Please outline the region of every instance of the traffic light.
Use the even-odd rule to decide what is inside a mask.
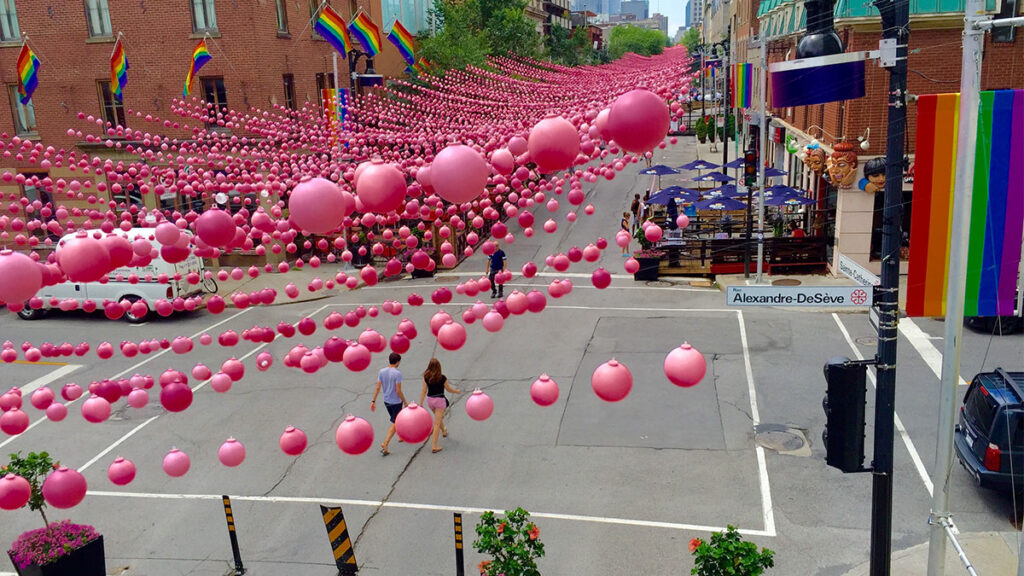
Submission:
[[[757,152],[753,149],[749,149],[745,152],[744,159],[744,182],[746,186],[750,187],[755,185],[757,174]]]
[[[838,357],[829,360],[824,366],[824,374],[827,386],[827,394],[822,401],[826,417],[826,425],[822,435],[822,440],[826,450],[826,463],[847,473],[863,471],[865,427],[866,364],[851,362],[848,358]]]

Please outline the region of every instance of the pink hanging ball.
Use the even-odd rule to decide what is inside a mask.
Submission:
[[[356,372],[364,370],[369,366],[372,360],[370,351],[366,346],[357,343],[347,347],[343,353],[342,363],[351,371]]]
[[[181,382],[172,382],[162,388],[160,392],[160,401],[162,406],[170,412],[181,412],[187,409],[191,404],[193,400],[193,392],[189,386]]]
[[[502,148],[494,151],[491,155],[490,160],[492,166],[497,173],[506,176],[511,173],[514,168],[514,158],[511,152],[507,149]]]
[[[366,211],[382,214],[401,209],[406,193],[406,184],[404,174],[394,166],[380,162],[371,162],[361,173],[356,186],[358,198]]]
[[[30,399],[31,404],[38,410],[44,410],[54,401],[55,395],[53,391],[49,388],[44,386],[36,390],[31,394]]]
[[[133,408],[140,409],[144,407],[148,404],[149,397],[147,392],[143,389],[135,388],[128,395],[127,401]]]
[[[32,298],[42,286],[43,278],[40,266],[29,257],[22,253],[9,250],[0,250],[0,301],[8,303],[22,303]]]
[[[603,400],[610,402],[617,402],[625,398],[631,390],[633,381],[632,375],[626,366],[613,358],[599,366],[593,373],[591,382],[594,392]]]
[[[218,449],[218,458],[222,464],[228,467],[235,467],[241,464],[245,460],[246,452],[244,445],[233,437],[229,437]]]
[[[67,415],[67,408],[63,403],[54,402],[48,406],[45,412],[48,419],[54,422],[59,422],[65,419]]]
[[[534,381],[530,388],[530,394],[533,401],[540,406],[548,406],[553,404],[558,400],[559,390],[557,383],[546,374],[542,374],[538,379]]]
[[[109,253],[102,243],[84,232],[80,232],[75,238],[68,241],[57,252],[57,261],[63,271],[72,282],[94,282],[105,276],[110,270],[110,257]]]
[[[528,140],[528,149],[530,157],[537,165],[539,171],[543,173],[552,173],[570,168],[579,153],[580,147],[579,135],[575,128],[570,122],[559,116],[546,118],[537,123],[531,131]]]
[[[665,100],[650,91],[642,89],[635,89],[619,97],[611,106],[604,132],[613,139],[618,146],[629,152],[641,153],[653,150],[666,137],[671,124],[669,108]]]
[[[301,454],[306,449],[308,442],[308,438],[302,430],[289,425],[282,434],[279,440],[279,445],[281,449],[285,454],[293,456]]]
[[[482,323],[485,329],[489,332],[497,332],[501,330],[504,323],[504,319],[501,314],[493,310],[492,310],[483,315]]]
[[[203,242],[212,247],[223,247],[228,245],[235,239],[235,225],[230,213],[216,208],[205,212],[196,219],[195,223],[196,233]]]
[[[685,214],[681,214],[677,217],[676,222],[677,226],[681,229],[685,229],[689,225],[690,221],[689,217]]]
[[[29,418],[27,414],[18,408],[13,408],[0,415],[0,430],[9,435],[14,436],[22,433],[29,427]]]
[[[692,387],[699,383],[706,374],[706,361],[703,355],[686,342],[669,352],[664,361],[664,371],[667,378],[674,384],[681,387]]]
[[[355,200],[350,194],[341,190],[335,183],[323,178],[312,178],[300,182],[290,194],[288,204],[290,218],[297,228],[316,234],[326,234],[340,228],[345,217],[351,215],[355,209]]]
[[[233,383],[232,379],[226,374],[222,372],[218,372],[210,378],[210,383],[215,392],[222,393],[229,391]]]
[[[624,269],[627,273],[632,274],[636,273],[639,270],[640,266],[639,262],[633,257],[629,257],[624,263]]]
[[[43,483],[42,490],[43,497],[49,505],[61,509],[69,509],[79,504],[85,497],[87,490],[87,484],[83,475],[76,470],[70,469],[64,466],[60,466],[48,475]]]
[[[99,396],[94,395],[87,399],[82,405],[81,412],[83,416],[88,422],[95,423],[99,423],[104,421],[110,416],[111,410],[111,405],[107,400]]]
[[[335,437],[336,443],[341,450],[347,454],[354,455],[358,455],[364,453],[372,446],[374,437],[372,425],[364,419],[349,414],[341,423],[337,428]]]
[[[492,415],[494,408],[493,400],[489,396],[477,388],[467,400],[465,408],[468,416],[474,420],[481,421],[488,419]]]
[[[20,476],[9,473],[0,478],[0,509],[7,510],[16,510],[26,505],[31,497],[31,486],[27,480]]]
[[[481,195],[485,188],[490,171],[485,160],[474,149],[464,145],[453,145],[447,147],[437,154],[431,165],[430,177],[432,185],[438,196],[447,201],[458,204],[469,202]]]
[[[133,481],[136,475],[136,468],[132,461],[119,456],[108,466],[108,479],[114,484],[118,486],[123,486],[128,484]]]
[[[653,225],[647,227],[644,231],[644,235],[647,240],[651,242],[656,242],[660,241],[663,235],[663,230],[659,227],[661,226]]]
[[[173,477],[180,477],[186,474],[190,468],[190,459],[188,455],[176,448],[172,448],[165,456],[162,462],[162,468],[167,475]]]
[[[398,415],[395,422],[396,432],[401,439],[410,444],[416,444],[425,441],[429,436],[433,427],[433,417],[429,410],[419,406],[415,403],[410,403],[407,407],[403,408]]]
[[[449,321],[439,329],[437,336],[438,341],[443,348],[450,351],[458,350],[463,346],[467,339],[467,334],[464,326],[453,321]]]
[[[591,276],[592,285],[599,289],[605,289],[610,285],[612,278],[610,273],[602,267],[594,271]]]

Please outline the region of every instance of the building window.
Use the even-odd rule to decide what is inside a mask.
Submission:
[[[295,88],[294,75],[290,74],[285,74],[283,77],[283,82],[285,101],[285,107],[289,109],[296,110],[296,105]]]
[[[113,34],[110,19],[108,0],[85,0],[86,19],[88,24],[89,34],[90,38],[111,37]]]
[[[191,0],[191,5],[193,21],[193,32],[197,33],[202,32],[209,32],[216,31],[217,27],[214,0]]]
[[[276,0],[278,33],[283,34],[289,34],[287,12],[287,4],[286,0]]]
[[[0,41],[16,41],[20,40],[20,36],[15,5],[15,0],[0,0]]]
[[[210,117],[208,124],[223,126],[224,121],[222,117],[227,115],[229,110],[227,104],[226,91],[223,77],[207,77],[201,79],[203,100],[204,99],[208,106],[208,113]],[[219,119],[217,117],[218,113],[223,116]]]
[[[19,135],[34,135],[37,131],[33,102],[30,99],[26,104],[22,104],[19,97],[17,85],[9,85],[8,89],[14,120],[16,133]]]
[[[101,113],[104,121],[112,126],[126,126],[126,116],[123,103],[118,101],[110,91],[110,81],[97,81],[99,96],[99,101],[101,105]]]
[[[323,98],[322,91],[326,89],[331,89],[335,88],[335,79],[333,73],[316,73],[317,98],[320,106],[323,107]]]

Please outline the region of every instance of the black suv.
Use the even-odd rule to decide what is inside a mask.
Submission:
[[[955,434],[955,447],[959,461],[981,487],[1005,491],[1024,492],[1024,372],[1007,372],[1000,367],[992,372],[979,373],[974,377],[964,398]]]

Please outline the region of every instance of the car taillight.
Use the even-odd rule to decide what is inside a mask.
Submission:
[[[1001,460],[1001,451],[998,446],[990,442],[986,450],[984,461],[984,465],[987,470],[999,472]]]
[[[173,287],[169,285],[168,286],[166,290],[166,297],[169,299],[173,298]]]

